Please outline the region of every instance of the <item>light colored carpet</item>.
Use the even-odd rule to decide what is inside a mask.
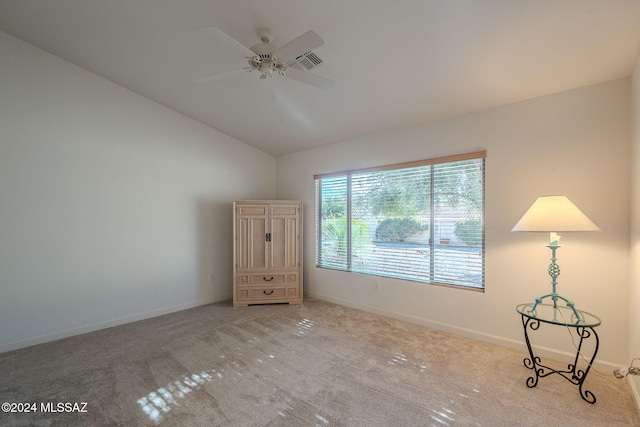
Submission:
[[[556,375],[541,379],[537,387],[529,390],[524,383],[532,372],[523,366],[523,353],[318,300],[306,300],[302,306],[274,305],[233,309],[230,303],[215,304],[11,352],[0,354],[0,402],[36,402],[37,413],[0,413],[0,425],[71,426],[153,425],[208,426],[609,426],[639,426],[640,422],[626,381],[616,379],[609,373],[591,372],[584,385],[598,397],[595,406],[581,400],[577,387]],[[43,413],[41,406],[60,402],[87,402],[86,413]],[[515,312],[513,322],[521,321]]]

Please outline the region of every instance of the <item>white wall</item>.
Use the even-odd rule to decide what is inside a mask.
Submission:
[[[0,352],[66,336],[232,297],[232,203],[235,198],[275,198],[276,159],[71,64],[0,32],[0,225]]]
[[[631,274],[629,300],[629,348],[628,361],[640,356],[640,51],[639,49],[636,59],[632,80],[632,181],[631,188],[632,192],[631,231]],[[640,376],[632,377],[634,393],[637,405],[640,411]],[[640,366],[637,360],[634,366]]]
[[[601,233],[566,233],[558,257],[562,273],[559,279],[558,292],[574,300],[577,307],[601,316],[603,323],[597,330],[602,338],[598,361],[616,365],[627,358],[628,320],[630,173],[630,79],[615,81],[531,100],[429,124],[372,135],[333,145],[296,153],[278,158],[277,196],[303,199],[307,207],[305,225],[305,289],[308,295],[510,346],[523,349],[522,325],[514,306],[551,291],[547,271],[550,253],[544,246],[549,235],[534,233],[511,233],[511,228],[539,195],[565,194],[601,228]],[[486,176],[486,292],[482,293],[392,279],[379,279],[381,290],[373,290],[373,277],[315,268],[314,259],[314,174],[380,165],[480,150],[487,149]],[[567,331],[558,330],[537,334],[538,343],[557,356],[574,351],[567,339]]]

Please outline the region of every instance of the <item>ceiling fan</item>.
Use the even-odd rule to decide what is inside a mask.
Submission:
[[[258,32],[261,42],[248,48],[232,38],[217,28],[208,26],[199,29],[212,35],[218,42],[234,49],[243,55],[248,62],[249,66],[230,70],[196,79],[198,83],[205,83],[243,71],[253,72],[257,70],[260,74],[260,79],[272,78],[274,74],[289,78],[322,89],[331,89],[335,82],[329,79],[308,72],[308,70],[324,63],[312,50],[321,46],[325,43],[314,31],[308,31],[280,48],[272,44],[273,36],[272,32],[266,28],[259,28]]]

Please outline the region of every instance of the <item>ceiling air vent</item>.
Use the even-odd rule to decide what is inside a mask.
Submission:
[[[316,67],[322,64],[323,60],[318,57],[314,52],[308,52],[286,63],[288,66],[302,71],[307,71]]]

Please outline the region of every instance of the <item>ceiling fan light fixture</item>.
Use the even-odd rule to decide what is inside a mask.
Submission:
[[[272,55],[265,55],[261,56],[257,56],[253,57],[248,60],[251,70],[259,71],[261,75],[260,79],[272,78],[275,70],[280,76],[285,76],[285,71],[289,68],[286,64]]]
[[[273,73],[273,68],[271,63],[263,62],[260,66],[259,70],[261,74],[260,79],[271,78]]]
[[[274,69],[278,71],[278,73],[283,77],[285,72],[288,68],[288,66],[282,61],[273,56],[272,58],[273,58]]]

